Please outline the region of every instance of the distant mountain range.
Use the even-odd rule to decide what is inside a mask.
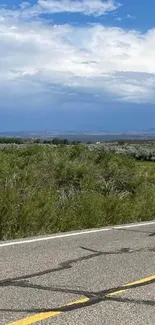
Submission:
[[[89,141],[94,142],[103,141],[125,139],[155,139],[155,128],[152,128],[147,130],[120,132],[94,132],[90,132],[62,131],[49,130],[43,131],[32,131],[10,132],[0,132],[0,137],[7,137],[32,138],[51,139],[56,137],[62,139],[66,138],[69,140],[74,141],[74,140],[83,142],[87,142]]]

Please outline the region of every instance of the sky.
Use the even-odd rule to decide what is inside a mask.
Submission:
[[[155,0],[148,0],[68,0],[30,0],[23,2],[19,0],[0,0],[0,132],[9,131],[51,130],[100,131],[122,131],[155,128],[155,65],[154,61],[155,53]]]

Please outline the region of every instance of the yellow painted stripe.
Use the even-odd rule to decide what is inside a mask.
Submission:
[[[153,280],[155,280],[155,275],[152,275],[152,276],[138,280],[139,281],[135,281],[124,285],[122,287],[126,288],[124,289],[118,290],[108,294],[105,296],[110,296],[108,297],[123,293],[131,288],[128,289],[127,287],[133,286],[141,284],[145,284]]]
[[[110,293],[106,295],[105,296],[105,297],[109,297],[114,296],[118,294],[124,293],[126,291],[130,289],[123,289],[121,290],[115,291]]]
[[[124,287],[130,286],[134,285],[132,286],[139,284],[146,283],[150,281],[155,280],[155,275],[152,275],[152,276],[145,278],[141,279],[137,281],[132,282],[124,285]]]
[[[64,312],[62,311],[52,311],[50,312],[45,312],[33,315],[34,316],[27,317],[23,319],[19,320],[16,321],[8,324],[9,325],[30,325],[37,322],[47,319],[51,317],[57,316]],[[74,302],[71,302],[63,306],[59,307],[60,308],[69,306],[77,304],[82,304],[89,301],[89,298],[85,298],[78,300]]]
[[[44,320],[48,318],[56,316],[62,313],[60,312],[44,312],[46,313],[42,313],[31,316],[20,320],[18,320],[12,323],[7,324],[10,325],[29,325],[34,323],[37,322]]]
[[[87,302],[91,299],[87,298],[85,298],[72,302],[69,303],[62,307],[68,306],[71,306],[77,304],[82,304]]]
[[[40,321],[42,321],[46,319],[60,315],[64,311],[53,311],[49,312],[46,312],[37,314],[20,320],[7,324],[8,325],[30,325]],[[123,289],[117,290],[110,293],[105,296],[108,297],[114,296],[118,294],[123,293],[130,289],[126,287],[134,286],[140,284],[146,284],[152,280],[155,280],[155,275],[152,275],[152,276],[145,278],[123,285],[122,288],[125,288]],[[87,298],[82,298],[84,299],[77,300],[73,302],[71,302],[63,306],[59,307],[60,308],[74,305],[78,304],[82,304],[87,302],[91,299]]]

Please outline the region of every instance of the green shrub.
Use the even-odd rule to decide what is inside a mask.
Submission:
[[[104,226],[144,220],[150,220],[154,218],[155,214],[155,167],[148,168],[141,163],[137,163],[134,159],[124,155],[98,148],[91,151],[84,145],[67,146],[63,145],[51,146],[43,144],[34,144],[36,145],[16,146],[5,146],[0,149],[0,240],[30,236],[71,230]]]

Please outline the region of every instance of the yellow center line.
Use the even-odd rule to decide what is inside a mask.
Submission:
[[[8,325],[30,325],[40,321],[42,321],[49,318],[57,316],[65,312],[63,311],[53,311],[49,312],[46,312],[40,313],[30,316],[27,317],[17,321],[6,324]],[[120,290],[116,290],[104,296],[106,297],[110,297],[118,294],[123,293],[131,289],[127,287],[133,287],[136,285],[142,284],[146,284],[153,280],[155,280],[155,275],[152,275],[152,276],[145,278],[123,285]],[[89,302],[91,300],[88,298],[83,298],[72,302],[55,309],[58,309],[69,306],[75,305],[79,304],[78,305]],[[122,289],[123,288],[125,289]]]
[[[44,312],[30,316],[27,317],[23,319],[12,322],[6,325],[29,325],[34,323],[40,321],[59,315],[63,313],[63,311],[53,311],[49,312]],[[77,304],[81,304],[85,303],[89,301],[89,298],[85,298],[72,302],[55,309],[59,309],[63,307],[71,306]]]
[[[152,275],[152,276],[145,278],[129,283],[122,286],[122,288],[123,288],[125,289],[121,289],[108,294],[105,296],[109,296],[108,297],[116,295],[122,293],[126,292],[126,291],[131,289],[126,287],[134,286],[133,287],[140,284],[145,284],[153,280],[155,280],[155,275]]]

